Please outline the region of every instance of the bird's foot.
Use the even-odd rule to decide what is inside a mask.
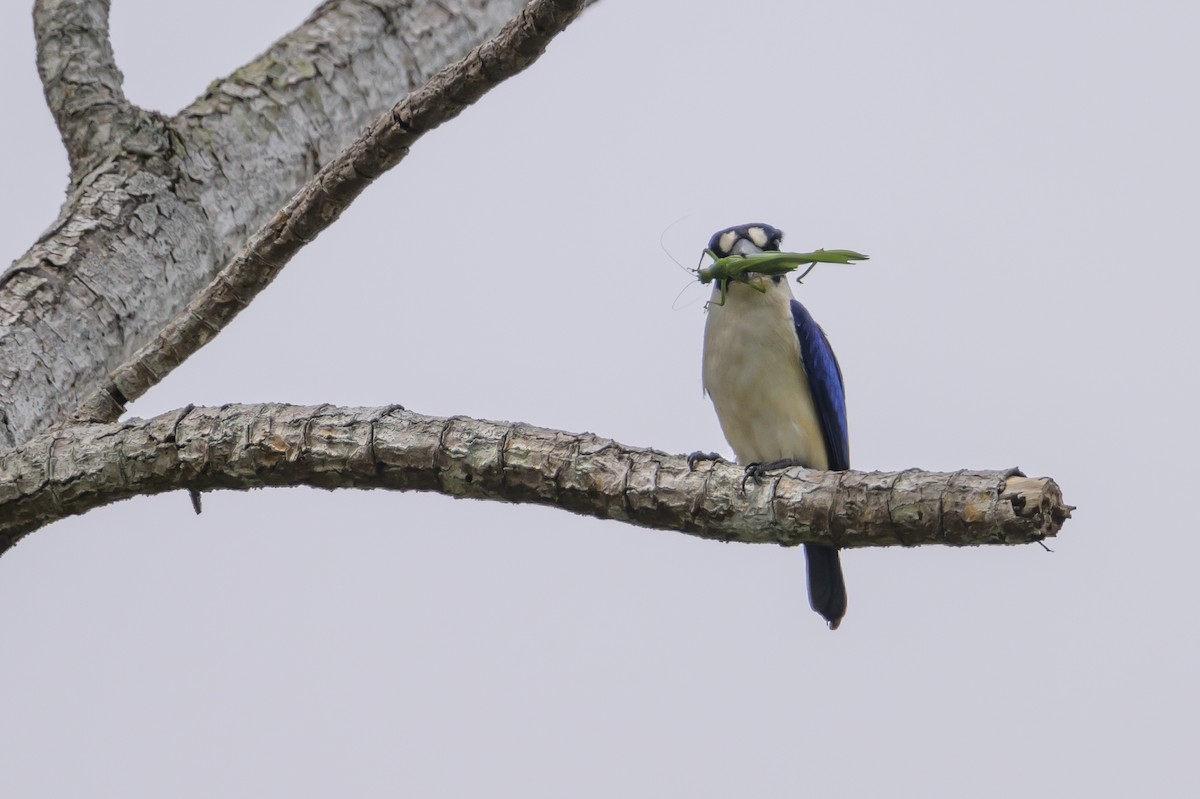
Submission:
[[[725,460],[719,453],[713,452],[707,452],[696,451],[691,453],[687,456],[687,462],[689,471],[694,471],[696,464],[702,461],[725,462]]]
[[[741,488],[744,494],[747,481],[753,480],[756,485],[760,485],[764,476],[770,471],[796,466],[804,465],[797,461],[789,459],[784,459],[765,463],[757,462],[749,464],[746,466]]]

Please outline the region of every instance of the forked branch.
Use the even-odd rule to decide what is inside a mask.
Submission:
[[[334,159],[319,170],[265,226],[255,233],[216,277],[181,312],[83,401],[73,417],[77,421],[111,421],[118,418],[127,404],[143,394],[214,337],[263,290],[302,247],[334,222],[359,194],[378,177],[401,161],[420,136],[454,117],[490,89],[534,63],[552,39],[576,17],[585,5],[581,0],[534,0],[495,36],[474,49],[462,59],[440,70],[426,85],[411,94],[382,116]]]

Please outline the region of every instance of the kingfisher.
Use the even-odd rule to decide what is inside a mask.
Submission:
[[[838,471],[849,469],[849,450],[844,386],[840,367],[823,330],[793,294],[784,275],[749,274],[748,283],[729,281],[722,304],[719,281],[708,304],[703,349],[703,390],[712,400],[723,434],[748,475],[756,481],[767,471],[791,466]],[[837,629],[847,609],[847,595],[837,547],[805,543],[810,605],[826,620],[830,629]],[[784,233],[771,225],[753,222],[724,229],[712,235],[708,247],[718,258],[779,250]],[[696,453],[690,459],[718,457]]]

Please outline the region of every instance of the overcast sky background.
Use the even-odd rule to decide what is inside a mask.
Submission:
[[[853,464],[859,469],[1017,467],[1056,479],[1078,511],[1051,547],[856,550],[844,554],[850,612],[836,634],[807,608],[801,551],[716,543],[536,509],[404,493],[294,490],[209,494],[198,518],[182,493],[126,502],[42,529],[0,559],[0,795],[7,796],[971,796],[1193,796],[1197,786],[1199,533],[1193,520],[1196,380],[1198,6],[1190,2],[603,2],[555,41],[542,61],[424,140],[314,244],[225,333],[131,409],[146,417],[192,402],[400,403],[422,413],[524,421],[676,452],[727,447],[699,383],[703,291],[672,307],[689,278],[658,247],[690,267],[714,229],[751,220],[779,225],[791,250],[843,246],[871,254],[865,265],[819,268],[797,292],[831,337],[847,380]],[[316,0],[113,1],[113,42],[131,100],[171,114],[304,19]],[[0,257],[9,263],[56,217],[67,163],[37,82],[28,0],[0,6],[5,191],[0,192]]]

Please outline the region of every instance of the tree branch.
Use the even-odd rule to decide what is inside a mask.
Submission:
[[[0,277],[0,448],[19,444],[76,409],[81,400],[173,318],[310,177],[366,125],[434,71],[460,58],[525,6],[519,0],[330,0],[264,55],[209,87],[207,93],[173,119],[135,109],[129,127],[72,178],[70,193],[51,229]],[[66,0],[41,0],[46,9],[66,7]]]
[[[218,334],[242,310],[276,277],[293,255],[335,221],[368,185],[407,156],[410,147],[426,132],[451,119],[492,88],[533,64],[552,39],[583,10],[580,0],[535,0],[495,36],[477,47],[459,61],[442,69],[428,83],[378,118],[360,137],[320,170],[263,228],[256,232],[227,265],[170,323],[115,371],[81,405],[72,418],[78,421],[105,422],[117,420],[127,403],[137,399]]]
[[[493,35],[524,8],[527,0],[326,0],[296,30],[277,41],[266,53],[224,78],[214,81],[204,94],[172,120],[186,146],[181,170],[201,186],[196,198],[217,237],[234,245],[219,254],[223,265],[251,233],[263,225],[323,165],[352,143],[362,129],[446,65],[464,57],[470,50]]]
[[[48,105],[62,136],[74,176],[95,160],[132,124],[132,109],[122,92],[123,77],[116,63],[109,36],[109,0],[36,0],[33,15],[38,67]]]
[[[41,435],[23,447],[0,455],[0,552],[44,524],[125,498],[174,490],[248,489],[270,485],[433,491],[453,496],[556,506],[572,512],[720,540],[791,545],[810,541],[848,547],[931,544],[962,545],[1025,543],[1056,535],[1071,511],[1053,480],[1021,478],[1015,470],[941,473],[910,470],[894,473],[830,472],[790,469],[742,492],[743,469],[722,462],[692,473],[684,457],[624,445],[590,434],[571,434],[526,425],[418,415],[399,407],[369,408],[307,407],[269,404],[184,409],[150,419],[116,424],[77,425]]]

